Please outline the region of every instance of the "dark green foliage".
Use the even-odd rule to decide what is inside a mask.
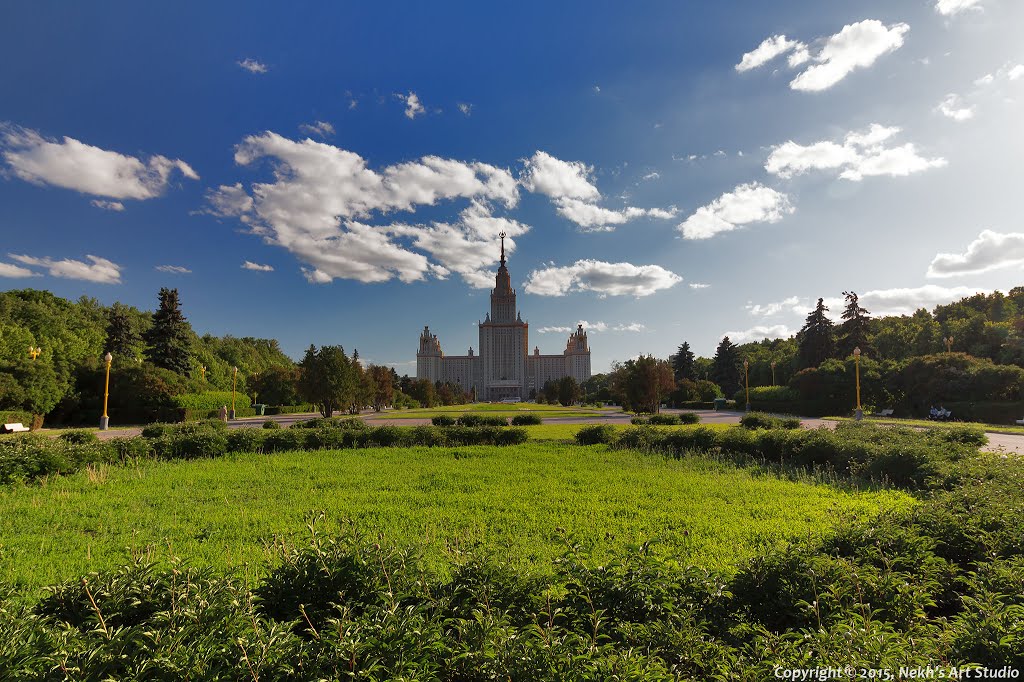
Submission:
[[[737,347],[726,335],[720,342],[713,357],[710,374],[710,379],[719,386],[725,394],[730,394],[741,386],[742,378],[741,361]]]
[[[673,414],[657,414],[650,417],[649,422],[652,425],[678,425],[682,423],[679,415]],[[695,421],[690,423],[696,423]]]
[[[460,426],[472,427],[479,426],[508,426],[508,419],[504,417],[467,413],[458,417],[456,424]]]
[[[609,424],[599,425],[585,426],[578,430],[575,436],[575,440],[577,444],[582,445],[609,444],[615,441],[617,434],[615,428]]]
[[[273,420],[265,420],[262,424],[261,428],[269,430],[274,429],[282,429],[281,424]]]
[[[105,351],[111,353],[114,358],[123,361],[134,361],[138,357],[143,346],[142,338],[137,325],[138,316],[132,314],[132,310],[120,304],[115,303],[108,311],[107,316]]]
[[[816,367],[827,359],[833,357],[835,350],[834,325],[827,315],[828,307],[824,305],[823,299],[819,298],[815,309],[808,314],[803,327],[797,334],[797,339],[799,346],[798,358],[801,367]]]
[[[324,418],[330,418],[336,410],[342,409],[346,410],[352,405],[356,395],[358,386],[356,364],[351,361],[340,346],[324,346],[319,349],[310,345],[300,365],[301,374],[298,383],[298,391],[303,400],[316,404]]]
[[[681,424],[688,425],[692,425],[700,423],[700,415],[692,412],[681,412],[675,416]],[[655,423],[652,419],[652,424]]]
[[[96,441],[83,443],[73,443],[60,438],[53,438],[38,434],[22,434],[0,439],[0,486],[20,481],[33,481],[47,476],[73,473],[90,465],[118,462],[121,458],[119,449],[109,442]]]
[[[152,319],[152,325],[142,336],[147,345],[146,359],[154,365],[181,375],[188,375],[192,368],[192,340],[194,336],[191,327],[181,312],[177,289],[161,288],[159,292],[159,306]]]
[[[650,419],[647,417],[637,416],[631,418],[631,424],[636,425],[645,425],[650,424]]]
[[[694,354],[690,349],[689,342],[683,342],[678,348],[676,353],[670,358],[673,366],[674,377],[677,383],[684,380],[692,381],[696,379],[695,370],[695,358]]]
[[[264,434],[263,430],[244,428],[240,428],[229,431],[226,436],[226,447],[229,452],[256,452],[262,449],[264,438]]]
[[[844,292],[843,295],[845,299],[846,305],[841,316],[842,321],[837,330],[836,352],[837,357],[844,358],[853,355],[854,349],[859,349],[864,356],[872,356],[875,352],[869,340],[870,326],[872,321],[869,311],[860,306],[858,295],[854,292]]]
[[[83,429],[78,429],[74,430],[70,430],[60,433],[58,437],[62,440],[73,445],[83,445],[97,443],[99,440],[97,434],[91,431]]]
[[[775,428],[792,429],[800,428],[800,420],[797,418],[784,418],[776,417],[772,415],[755,411],[747,413],[740,419],[740,425],[747,429],[771,429]]]
[[[304,421],[296,422],[289,427],[295,429],[309,429],[332,428],[350,430],[364,430],[370,428],[366,422],[358,418],[341,418],[332,417],[328,418],[316,418]]]
[[[512,417],[510,425],[517,426],[542,425],[542,419],[540,415],[532,414],[524,414]]]
[[[456,418],[446,415],[438,415],[431,418],[431,423],[435,426],[454,426],[456,423]]]
[[[662,401],[676,388],[671,365],[666,361],[657,359],[652,356],[641,356],[636,359],[614,364],[611,376],[611,387],[612,393],[623,408],[629,411],[650,414],[659,412]]]

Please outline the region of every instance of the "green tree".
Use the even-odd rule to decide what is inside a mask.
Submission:
[[[724,336],[718,346],[711,366],[710,379],[720,386],[726,394],[730,394],[740,386],[741,377],[739,368],[740,362],[739,352],[737,346],[731,342],[728,336]]]
[[[24,358],[12,365],[0,370],[0,374],[9,374],[13,381],[8,383],[6,401],[12,401],[0,407],[21,409],[30,412],[34,415],[46,415],[57,405],[66,390],[61,384],[52,365],[42,359],[34,360]]]
[[[294,365],[271,367],[250,377],[248,381],[249,390],[254,393],[259,402],[270,405],[293,405],[299,403],[298,384],[300,373],[300,369]]]
[[[367,372],[373,381],[374,390],[371,402],[375,411],[379,412],[391,404],[394,396],[394,383],[397,378],[397,375],[392,368],[376,365],[369,365]]]
[[[872,318],[869,311],[860,306],[858,295],[854,292],[843,291],[846,305],[841,316],[843,321],[838,328],[838,338],[836,344],[837,355],[841,358],[845,358],[853,354],[854,348],[859,348],[864,356],[874,356],[874,349],[869,339],[869,335]]]
[[[356,389],[352,364],[341,346],[323,346],[319,350],[311,344],[300,364],[299,394],[305,400],[316,405],[323,417],[332,417],[335,410],[346,409],[353,404]]]
[[[672,365],[664,360],[660,360],[648,355],[620,364],[616,363],[611,374],[612,391],[624,409],[642,413],[658,413],[663,398],[675,389]]]
[[[674,377],[677,382],[684,380],[694,380],[697,378],[695,374],[695,358],[694,354],[691,350],[688,342],[683,342],[678,348],[676,354],[671,357],[674,373]]]
[[[131,316],[125,306],[116,303],[107,311],[106,341],[104,348],[105,352],[110,352],[118,361],[135,361],[142,346],[142,339],[134,324]]]
[[[582,396],[582,390],[573,376],[566,376],[561,378],[558,382],[557,395],[558,393],[558,402],[563,406],[570,406],[579,402]]]
[[[419,403],[421,407],[431,407],[435,406],[437,398],[433,382],[426,379],[415,379],[410,381],[408,390],[403,389],[404,392]]]
[[[147,344],[146,357],[152,364],[184,376],[189,374],[191,369],[191,350],[194,333],[181,311],[177,289],[161,288],[159,292],[159,308],[153,316],[153,324],[143,338]]]
[[[801,367],[816,367],[833,356],[835,351],[834,326],[831,320],[827,317],[828,307],[824,305],[823,299],[819,298],[815,309],[808,314],[804,326],[797,335],[797,340],[799,345],[798,358]]]

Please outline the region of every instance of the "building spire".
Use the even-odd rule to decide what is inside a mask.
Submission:
[[[501,239],[501,255],[500,262],[503,267],[505,263],[504,240],[507,234],[503,231],[498,235]]]

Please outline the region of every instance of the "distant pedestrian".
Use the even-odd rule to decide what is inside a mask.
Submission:
[[[223,406],[219,409],[218,416],[221,421],[228,422],[228,410],[226,405],[221,405]]]

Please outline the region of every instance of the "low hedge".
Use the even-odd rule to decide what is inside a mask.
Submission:
[[[363,419],[355,418],[329,417],[328,418],[318,417],[313,419],[296,422],[289,427],[292,429],[308,429],[331,428],[354,430],[362,430],[370,428]]]
[[[542,419],[539,415],[533,414],[524,414],[512,417],[511,421],[511,425],[515,426],[542,425]]]
[[[241,392],[221,391],[207,391],[203,392],[182,394],[173,397],[173,401],[178,407],[186,410],[203,411],[216,410],[223,406],[231,406],[233,401],[236,407],[236,411],[240,408],[250,408],[251,400],[249,396]]]
[[[503,417],[486,415],[472,414],[463,414],[457,418],[456,425],[467,427],[488,426],[507,426],[509,422],[507,418]]]
[[[317,411],[316,406],[312,404],[301,404],[297,405],[267,406],[265,409],[265,415],[271,416],[276,415],[301,414],[311,413]]]
[[[756,412],[752,411],[744,415],[740,420],[740,425],[747,429],[770,429],[774,428],[789,429],[793,429],[800,428],[801,422],[799,418],[793,417],[776,417],[772,415],[761,412]]]
[[[454,426],[456,423],[456,419],[448,415],[438,415],[431,418],[432,425],[437,426]]]

